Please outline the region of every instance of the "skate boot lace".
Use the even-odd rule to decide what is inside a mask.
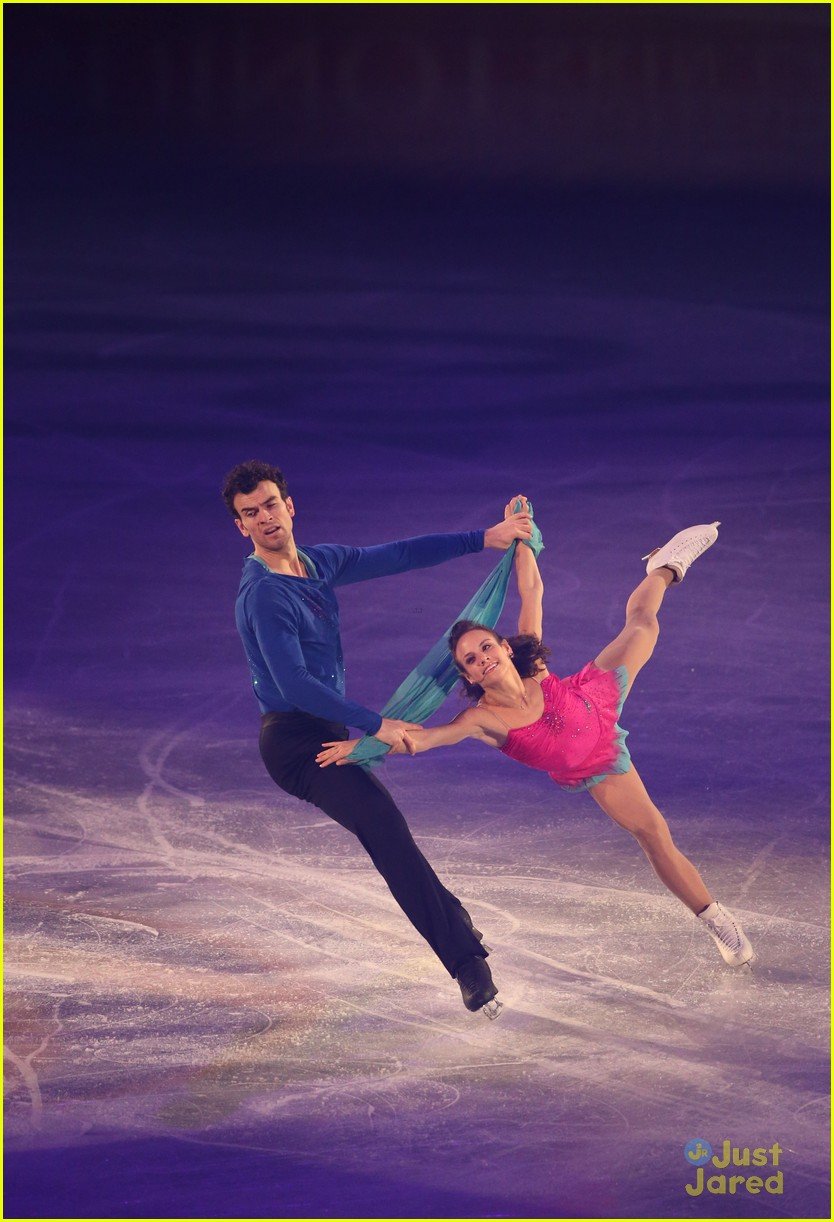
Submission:
[[[743,944],[741,935],[733,917],[722,908],[718,915],[714,918],[709,919],[705,922],[710,931],[729,949],[736,953],[742,949]]]
[[[683,540],[675,546],[671,553],[670,558],[681,559],[689,564],[703,552],[710,543],[709,537],[706,534]]]

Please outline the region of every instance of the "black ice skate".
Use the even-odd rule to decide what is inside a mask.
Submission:
[[[472,1012],[482,1009],[488,1018],[493,1019],[497,1017],[502,1007],[502,1003],[494,1000],[498,991],[493,981],[491,973],[485,959],[479,956],[472,956],[464,961],[457,970],[456,979],[460,987],[464,1004]]]

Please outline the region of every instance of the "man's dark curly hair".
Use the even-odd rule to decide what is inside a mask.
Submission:
[[[486,632],[499,642],[506,639],[512,651],[512,661],[521,678],[533,677],[552,652],[535,634],[521,634],[506,638],[502,637],[492,629],[471,620],[461,620],[454,624],[447,639],[448,647],[454,660],[457,644],[463,635],[473,630]],[[472,702],[483,698],[484,690],[480,685],[471,683],[467,680],[458,665],[464,695]]]
[[[288,487],[284,476],[280,469],[275,466],[255,460],[249,460],[234,467],[225,478],[221,490],[222,497],[233,519],[239,519],[240,515],[235,509],[233,502],[236,495],[250,493],[263,481],[271,481],[276,484],[283,500],[287,499]]]

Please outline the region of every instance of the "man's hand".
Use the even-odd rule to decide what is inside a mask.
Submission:
[[[393,719],[383,718],[381,726],[374,736],[387,745],[395,752],[407,752],[413,755],[415,751],[415,745],[409,734],[410,730],[417,730],[421,728],[420,724]]]
[[[518,498],[514,498],[505,511],[504,521],[486,530],[484,537],[484,546],[501,550],[507,550],[514,540],[529,540],[532,536],[532,521],[526,508],[516,513],[512,512],[510,507]],[[526,507],[526,497],[522,501]]]

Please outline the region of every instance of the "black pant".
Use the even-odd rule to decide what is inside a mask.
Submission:
[[[273,712],[263,715],[259,742],[260,752],[270,776],[282,790],[313,804],[357,837],[404,912],[453,977],[462,961],[476,954],[486,958],[486,952],[465,921],[459,900],[443,886],[415,843],[404,818],[385,787],[365,768],[355,765],[320,767],[314,759],[324,742],[349,738],[346,727],[299,712]]]

